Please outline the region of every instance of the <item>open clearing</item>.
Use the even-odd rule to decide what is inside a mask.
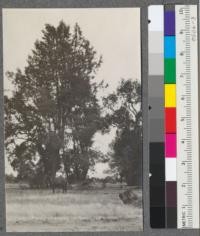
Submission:
[[[6,208],[7,230],[9,232],[57,232],[88,231],[137,231],[142,230],[143,221],[142,214],[142,206],[124,205],[118,196],[119,193],[124,191],[124,189],[107,187],[107,188],[95,190],[70,190],[66,193],[57,192],[56,194],[52,194],[50,190],[39,190],[21,189],[17,187],[6,186]],[[135,190],[135,191],[139,198],[142,198],[141,190]]]

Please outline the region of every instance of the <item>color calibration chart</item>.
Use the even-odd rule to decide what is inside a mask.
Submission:
[[[151,5],[148,10],[149,20],[148,31],[149,43],[148,47],[149,71],[148,83],[149,103],[149,134],[150,186],[150,223],[152,228],[172,228],[185,229],[200,228],[199,205],[200,200],[199,195],[199,127],[198,80],[198,22],[197,5]]]

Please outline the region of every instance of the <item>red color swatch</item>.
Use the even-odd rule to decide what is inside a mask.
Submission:
[[[176,108],[165,108],[165,133],[176,133]]]

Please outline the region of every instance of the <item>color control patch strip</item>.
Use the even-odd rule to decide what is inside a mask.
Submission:
[[[148,32],[149,38],[149,76],[148,80],[149,90],[149,148],[150,170],[150,223],[152,228],[199,228],[199,150],[198,111],[198,71],[197,6],[195,5],[153,5],[149,7],[149,28]]]
[[[149,91],[149,140],[150,174],[150,219],[151,227],[156,228],[165,228],[165,160],[165,148],[164,125],[164,101],[165,103],[164,94],[164,10],[163,6],[149,6],[149,21],[150,19],[149,28],[149,76],[148,81]]]
[[[177,228],[177,189],[176,166],[176,162],[177,152],[176,148],[177,144],[176,133],[176,46],[175,23],[175,5],[168,5],[164,7],[164,78],[165,108],[164,122],[165,130],[165,196],[166,200],[165,204],[166,210],[166,219],[165,224],[166,228]]]

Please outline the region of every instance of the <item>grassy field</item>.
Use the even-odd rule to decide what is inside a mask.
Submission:
[[[78,231],[135,231],[142,230],[142,206],[124,205],[118,197],[119,193],[124,191],[124,189],[108,187],[103,189],[93,190],[70,190],[65,194],[57,192],[56,194],[52,194],[50,190],[39,190],[19,189],[21,188],[6,186],[6,208],[7,230],[9,232],[55,232]],[[142,196],[140,190],[135,190],[140,199]]]

